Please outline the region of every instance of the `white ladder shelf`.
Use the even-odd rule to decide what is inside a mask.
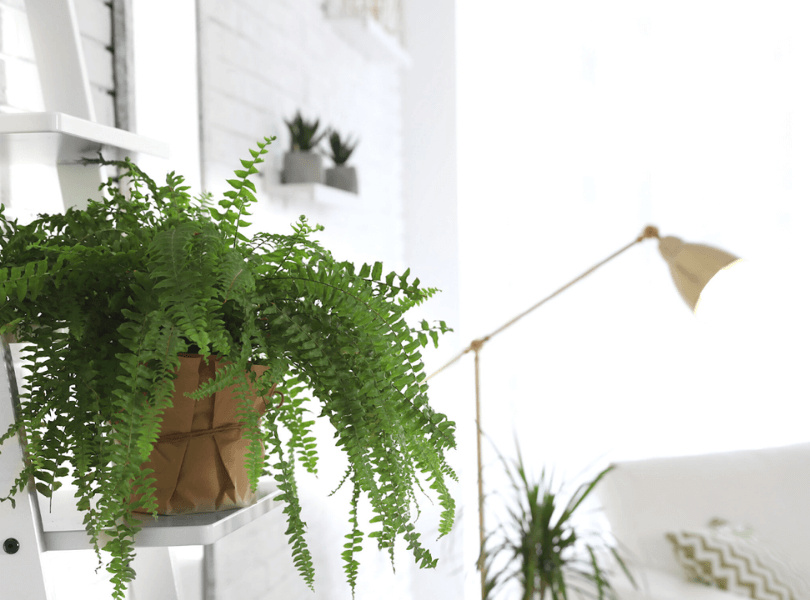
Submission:
[[[62,203],[59,209],[84,208],[87,198],[98,198],[102,170],[83,164],[83,158],[95,158],[101,150],[107,158],[136,157],[139,153],[168,158],[170,148],[164,143],[129,132],[96,123],[84,65],[73,0],[25,0],[46,111],[36,113],[0,114],[0,170],[15,177],[14,168],[38,165],[57,172]],[[42,567],[42,553],[46,551],[85,549],[91,546],[69,489],[54,497],[52,514],[46,501],[42,501],[30,481],[27,490],[15,497],[16,509],[8,502],[0,502],[0,584],[2,597],[30,600],[49,600]],[[136,557],[133,566],[138,575],[129,590],[131,600],[178,600],[179,596],[168,550],[172,546],[202,545],[210,557],[213,543],[279,506],[278,491],[272,483],[260,485],[258,501],[250,507],[218,513],[145,519],[143,530],[135,537]],[[3,339],[0,348],[0,433],[4,433],[15,421],[18,393],[11,349]],[[24,448],[15,436],[0,447],[0,494],[6,494],[23,466]],[[28,176],[23,186],[11,187],[10,197],[12,208],[18,203],[24,207],[28,195],[41,194],[38,181]],[[214,600],[209,588],[203,587],[204,600]]]

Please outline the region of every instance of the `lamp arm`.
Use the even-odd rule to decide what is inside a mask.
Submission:
[[[426,382],[456,362],[466,354],[472,351],[476,352],[480,351],[484,344],[493,337],[509,327],[565,290],[581,280],[605,264],[618,256],[636,244],[648,238],[660,238],[658,229],[654,226],[647,226],[635,240],[592,267],[545,298],[541,300],[529,308],[484,337],[474,340],[461,352],[433,373],[427,377]]]

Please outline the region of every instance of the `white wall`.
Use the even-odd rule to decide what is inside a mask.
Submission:
[[[137,163],[157,181],[163,181],[165,172],[174,171],[184,176],[193,193],[201,192],[200,129],[198,105],[197,40],[196,0],[175,0],[169,3],[158,0],[140,0],[133,3],[133,27],[135,110],[136,132],[169,144],[172,157],[168,159],[140,156]]]
[[[445,320],[455,333],[445,335],[438,350],[425,351],[426,373],[431,374],[464,348],[466,334],[460,323],[460,295],[458,271],[458,228],[456,122],[456,5],[454,1],[411,0],[403,3],[404,37],[413,65],[403,73],[404,105],[404,180],[405,262],[426,286],[439,288],[441,292],[425,304],[419,315],[430,321]],[[436,570],[413,570],[412,598],[462,598],[466,581],[475,581],[474,564],[477,557],[464,550],[464,538],[478,539],[470,525],[477,522],[473,508],[475,504],[475,456],[473,432],[474,405],[470,393],[464,393],[467,380],[461,370],[447,371],[430,381],[432,406],[457,423],[458,450],[449,454],[449,460],[460,476],[460,484],[453,487],[453,495],[457,502],[457,519],[453,532],[436,543],[439,508],[424,503],[425,514],[420,521],[423,537],[440,558]]]

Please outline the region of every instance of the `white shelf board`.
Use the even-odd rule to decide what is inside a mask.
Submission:
[[[396,38],[382,27],[376,20],[369,16],[361,17],[331,17],[334,29],[339,36],[369,59],[373,61],[393,63],[401,67],[410,68],[412,64],[411,57]]]
[[[125,154],[143,153],[167,159],[170,154],[169,146],[162,142],[137,134],[58,112],[36,112],[32,113],[14,113],[0,114],[0,160],[18,163],[49,164],[58,163],[75,163],[79,157],[96,157],[100,149],[116,149]]]
[[[135,538],[135,547],[169,547],[211,544],[273,510],[281,509],[282,504],[276,499],[281,493],[272,481],[260,481],[257,501],[252,506],[226,511],[185,515],[168,515],[155,518],[147,515],[143,516],[143,528]],[[54,494],[53,511],[49,511],[49,500],[39,495],[39,500],[43,526],[43,539],[45,550],[53,551],[92,549],[89,538],[83,524],[83,514],[76,509],[74,495],[77,488],[66,485]]]
[[[364,202],[359,195],[319,183],[297,183],[295,184],[282,184],[270,186],[267,190],[268,195],[273,199],[280,199],[288,206],[293,205],[304,207],[314,205],[332,206],[341,208],[363,206]]]

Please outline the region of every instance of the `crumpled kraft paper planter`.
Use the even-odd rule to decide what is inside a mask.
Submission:
[[[197,401],[185,396],[213,377],[224,365],[212,357],[206,362],[200,354],[180,354],[181,365],[176,378],[172,407],[164,412],[160,434],[148,461],[141,467],[155,470],[151,476],[157,480],[154,484],[159,514],[183,514],[227,510],[250,505],[254,500],[255,494],[251,492],[245,461],[248,440],[242,437],[242,429],[237,418],[237,411],[240,401],[234,394],[233,386]],[[265,409],[265,399],[253,396],[252,400],[255,410],[263,415]],[[256,365],[251,369],[260,376],[267,368]]]

